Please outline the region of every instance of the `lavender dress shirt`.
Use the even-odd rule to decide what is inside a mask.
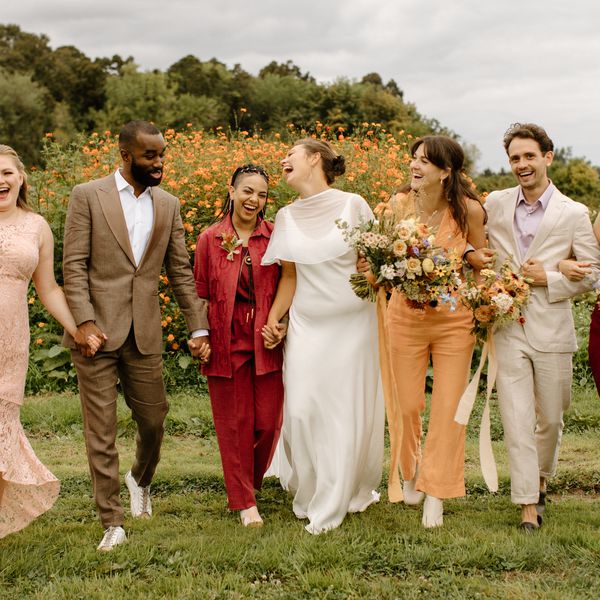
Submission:
[[[524,258],[536,234],[544,215],[550,199],[556,188],[551,181],[549,185],[537,201],[530,205],[526,200],[521,187],[519,187],[517,202],[514,215],[514,230],[522,260]]]

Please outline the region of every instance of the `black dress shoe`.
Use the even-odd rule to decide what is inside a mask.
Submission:
[[[546,492],[542,491],[540,491],[539,495],[539,499],[536,508],[538,515],[542,515],[545,511],[546,505]]]
[[[537,518],[537,524],[538,522],[537,528],[534,523],[528,522],[521,522],[518,526],[518,528],[527,534],[532,534],[542,526],[542,518],[538,513]]]

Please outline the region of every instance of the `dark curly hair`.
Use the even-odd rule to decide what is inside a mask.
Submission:
[[[532,123],[512,123],[504,134],[503,143],[505,150],[508,155],[508,149],[510,144],[514,138],[532,139],[538,143],[542,154],[545,154],[554,150],[554,144],[546,132],[542,127]]]

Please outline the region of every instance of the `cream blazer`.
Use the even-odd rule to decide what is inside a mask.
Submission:
[[[536,235],[525,256],[521,256],[514,228],[514,217],[519,187],[493,192],[487,197],[485,205],[488,216],[488,237],[490,247],[497,251],[496,268],[508,257],[512,258],[513,268],[518,271],[524,262],[531,258],[541,260],[547,272],[548,286],[533,286],[530,302],[524,313],[525,320],[524,331],[529,344],[536,350],[542,352],[574,352],[577,348],[570,298],[576,295],[590,290],[600,274],[600,248],[593,232],[587,207],[570,199],[557,190],[552,194]],[[580,282],[570,282],[558,270],[558,262],[571,257],[592,263],[593,276]],[[521,326],[515,323],[507,327]]]

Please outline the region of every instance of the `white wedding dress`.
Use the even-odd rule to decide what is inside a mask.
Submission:
[[[348,277],[355,272],[356,253],[348,247],[334,221],[340,217],[352,226],[372,217],[371,209],[360,196],[331,189],[310,198],[298,200],[278,213],[274,233],[263,262],[296,259],[297,284],[291,309],[285,348],[284,375],[284,421],[278,448],[269,473],[278,476],[283,487],[294,495],[293,510],[298,518],[309,520],[306,530],[316,534],[339,526],[347,513],[362,511],[380,498],[376,490],[380,483],[382,471],[384,427],[384,405],[380,380],[375,305],[357,298],[351,288]]]

